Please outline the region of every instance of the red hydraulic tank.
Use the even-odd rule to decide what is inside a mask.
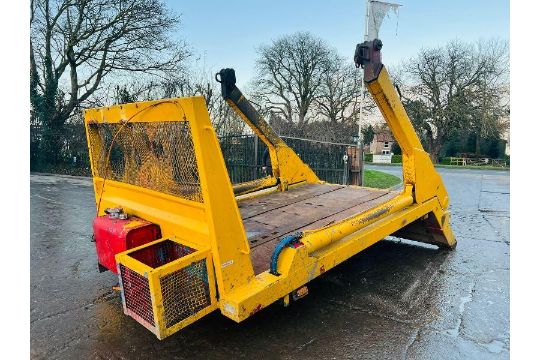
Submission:
[[[104,215],[94,219],[93,228],[98,260],[100,271],[104,271],[109,270],[117,274],[115,255],[124,251],[147,243],[159,239],[161,235],[159,226],[145,220],[132,216],[125,219],[112,217],[108,215]]]

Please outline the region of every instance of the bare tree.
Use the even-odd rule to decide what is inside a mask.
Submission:
[[[221,86],[214,78],[215,71],[195,68],[192,68],[188,77],[180,78],[171,78],[161,83],[162,92],[160,97],[169,98],[169,97],[202,96],[205,98],[206,105],[209,112],[210,118],[218,135],[237,134],[243,133],[245,129],[246,125],[231,108],[222,97],[221,92]]]
[[[241,120],[234,110],[230,107],[222,97],[220,84],[215,81],[214,77],[207,73],[203,74],[194,80],[192,95],[204,96],[211,120],[218,135],[222,135],[239,134],[243,133],[247,126],[243,120]]]
[[[240,134],[244,132],[246,125],[223,99],[221,95],[221,88],[219,83],[215,81],[214,77],[215,71],[202,69],[193,66],[187,71],[180,74],[180,76],[170,76],[164,79],[157,81],[139,81],[135,80],[126,85],[120,86],[116,86],[114,90],[114,97],[117,103],[121,103],[165,98],[199,96],[203,96],[212,122],[218,135],[236,134]]]
[[[477,155],[481,153],[480,147],[482,139],[497,138],[501,137],[509,128],[510,124],[509,116],[510,112],[509,103],[509,89],[507,85],[490,87],[485,81],[482,81],[476,98],[472,106],[472,115],[470,119],[470,128],[475,135],[475,151]]]
[[[291,125],[295,123],[300,130],[309,122],[308,114],[312,109],[324,79],[324,75],[328,62],[330,50],[328,46],[323,40],[303,31],[295,34],[285,36],[275,41],[270,45],[261,47],[258,52],[259,56],[257,63],[257,74],[254,93],[256,100],[268,109],[276,113],[288,121]]]
[[[457,41],[453,41],[443,48],[426,49],[421,51],[417,57],[409,61],[405,66],[405,71],[408,78],[408,86],[401,89],[405,95],[405,105],[417,130],[427,146],[432,159],[435,163],[447,138],[455,132],[467,127],[475,126],[483,120],[479,114],[486,111],[489,106],[488,101],[478,102],[480,94],[489,95],[486,91],[482,92],[483,84],[490,84],[499,83],[504,80],[504,73],[508,71],[503,59],[503,54],[495,50],[494,45],[487,42],[480,42],[476,44],[469,44]],[[484,79],[491,79],[489,83]],[[491,101],[492,106],[496,105]],[[497,109],[496,113],[501,114]]]
[[[480,154],[480,145],[482,139],[491,138],[499,138],[509,127],[509,111],[508,58],[508,43],[496,40],[478,42],[476,45],[479,52],[485,58],[487,70],[483,73],[473,91],[471,106],[470,128],[475,135],[475,150],[476,154]]]
[[[331,136],[330,141],[348,142],[352,141],[352,136],[358,134],[358,122],[360,115],[361,103],[363,98],[364,104],[362,110],[365,119],[368,115],[372,113],[376,106],[369,94],[367,89],[364,89],[364,94],[361,93],[362,72],[336,53],[331,53],[329,59],[326,70],[323,76],[323,82],[316,101],[316,105],[318,120],[322,122],[328,122],[327,131]]]
[[[176,71],[182,62],[188,55],[185,45],[173,42],[170,35],[179,22],[179,18],[171,13],[160,0],[32,0],[31,5],[30,74],[32,117],[44,127],[42,154],[53,163],[57,163],[61,145],[58,138],[64,124],[77,108],[94,94],[104,79],[114,73],[128,72],[158,75],[164,71]]]
[[[328,60],[325,72],[323,74],[323,82],[319,91],[319,95],[316,99],[317,113],[335,125],[339,122],[344,123],[354,123],[357,118],[361,96],[361,77],[360,72],[351,64],[347,64],[344,59],[336,54],[333,54]]]

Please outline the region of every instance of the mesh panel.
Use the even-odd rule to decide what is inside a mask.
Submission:
[[[129,256],[153,268],[157,268],[182,257],[189,254],[193,253],[195,249],[182,245],[170,240],[166,240],[133,252]]]
[[[148,280],[137,273],[121,265],[120,266],[120,271],[122,282],[123,292],[126,308],[134,313],[149,323],[154,326],[154,317]]]
[[[169,328],[207,308],[212,305],[209,280],[206,259],[182,262],[169,264],[190,254],[197,252],[197,250],[168,239],[129,253],[129,256],[159,271],[150,270],[149,277],[155,281],[159,281],[161,295],[155,298],[161,301],[156,305],[164,310],[158,314],[157,324],[155,324],[151,298],[148,280],[144,277],[120,264],[120,271],[126,308],[134,319],[144,324],[148,323],[159,328]],[[168,264],[172,266],[163,267]]]
[[[202,202],[202,197],[193,144],[189,122],[180,121],[176,122],[137,122],[122,124],[89,124],[89,138],[95,176],[130,184],[195,201]],[[110,147],[115,134],[117,134],[111,149],[108,164],[106,164]]]
[[[172,326],[211,305],[207,271],[205,259],[203,259],[188,266],[165,276],[160,279],[161,288],[163,299],[164,315],[166,327]]]

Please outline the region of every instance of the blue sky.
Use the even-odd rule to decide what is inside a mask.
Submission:
[[[223,67],[232,67],[236,69],[239,85],[245,85],[254,74],[257,46],[268,43],[281,36],[299,31],[308,31],[324,39],[342,55],[352,60],[355,44],[363,40],[365,8],[365,0],[305,0],[287,1],[283,0],[261,1],[234,0],[226,1],[207,0],[201,1],[181,1],[165,0],[169,7],[181,14],[182,23],[177,35],[187,41],[201,58],[200,64],[207,69],[216,70]],[[387,19],[381,28],[380,37],[384,42],[383,57],[386,64],[394,65],[416,54],[421,48],[442,45],[453,39],[472,41],[496,37],[509,40],[509,0],[450,0],[446,1],[432,0],[399,0],[401,5],[396,37],[396,18]]]

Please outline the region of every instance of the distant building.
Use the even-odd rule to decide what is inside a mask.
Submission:
[[[369,152],[375,155],[390,155],[391,153],[392,146],[395,141],[390,130],[386,129],[382,129],[375,132],[373,140],[369,146]]]
[[[505,131],[502,138],[506,141],[505,148],[505,155],[510,156],[510,136],[509,129]]]

